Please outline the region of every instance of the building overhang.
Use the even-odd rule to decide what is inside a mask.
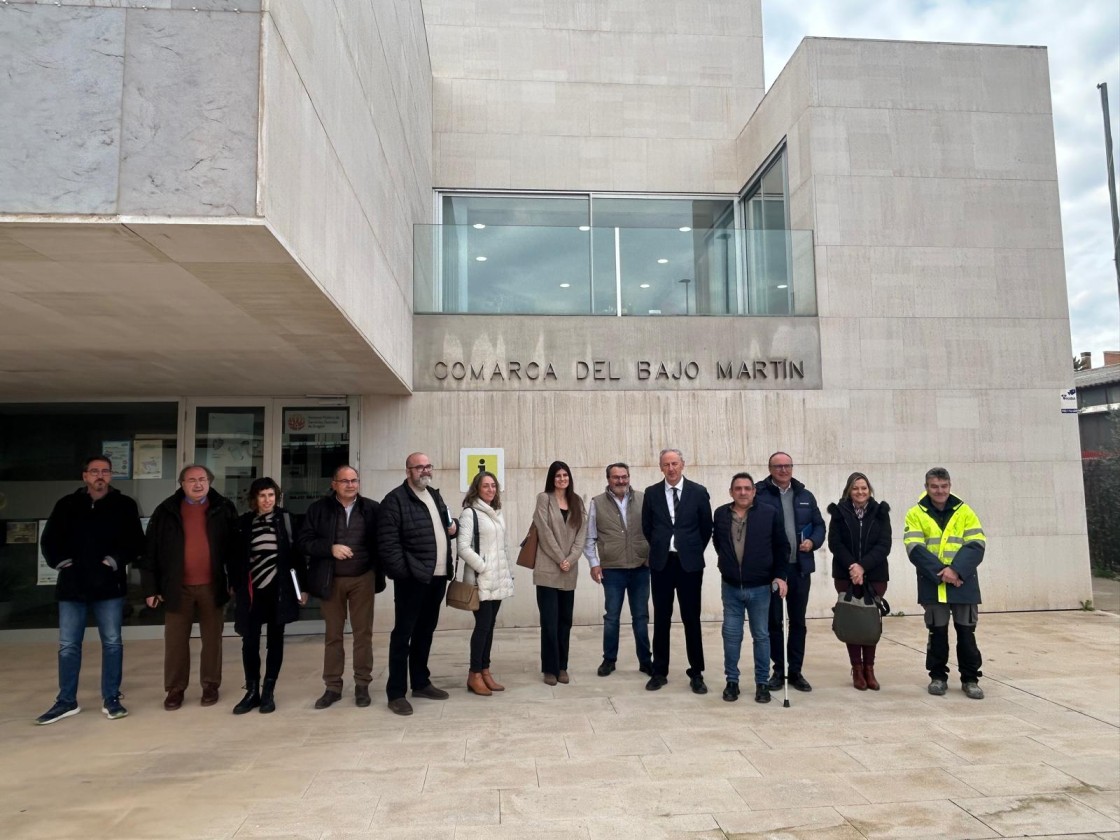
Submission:
[[[180,220],[116,217],[93,220],[0,216],[0,399],[94,398],[125,395],[408,394],[408,387],[294,258],[262,219]]]

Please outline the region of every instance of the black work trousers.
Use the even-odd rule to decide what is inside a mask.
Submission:
[[[435,628],[438,622],[440,608],[443,603],[447,580],[447,576],[435,576],[426,584],[407,579],[394,581],[395,620],[389,643],[389,671],[386,688],[388,700],[404,697],[410,683],[413,691],[424,688],[431,683],[428,662]]]

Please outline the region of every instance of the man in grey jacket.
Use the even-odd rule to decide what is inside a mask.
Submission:
[[[603,646],[603,660],[597,671],[599,676],[607,676],[615,670],[619,644],[620,617],[624,599],[628,598],[640,672],[652,675],[651,650],[648,629],[650,585],[649,546],[641,529],[641,516],[644,494],[631,488],[628,464],[617,462],[606,467],[607,491],[593,498],[590,505],[584,553],[589,562],[592,579],[603,586],[605,595]]]

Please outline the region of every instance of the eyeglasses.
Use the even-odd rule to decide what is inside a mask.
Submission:
[[[353,479],[334,479],[334,483],[345,485],[356,485],[360,483],[360,479],[355,478]]]
[[[432,472],[434,468],[430,463],[425,465],[419,465],[413,466],[408,468],[409,471]]]
[[[793,464],[780,464],[776,465],[771,465],[769,469],[787,471],[793,469]]]

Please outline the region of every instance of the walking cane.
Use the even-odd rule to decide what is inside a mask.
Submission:
[[[788,687],[789,689],[788,672],[788,616],[787,612],[786,597],[781,598],[782,603],[783,651],[783,685],[784,691],[783,708],[790,708]]]

